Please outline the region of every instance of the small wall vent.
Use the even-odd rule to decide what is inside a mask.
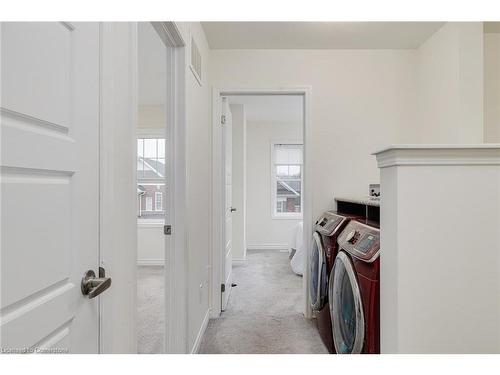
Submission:
[[[202,61],[201,54],[194,38],[191,36],[190,40],[191,46],[191,50],[190,67],[193,74],[197,80],[201,87],[202,83]]]

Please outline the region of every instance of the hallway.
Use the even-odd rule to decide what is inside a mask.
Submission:
[[[305,319],[301,313],[302,279],[291,271],[288,258],[288,253],[284,252],[264,250],[266,251],[247,251],[247,261],[233,264],[233,281],[238,286],[233,288],[227,309],[220,318],[210,321],[200,347],[199,353],[214,354],[262,354],[327,353],[313,322]]]

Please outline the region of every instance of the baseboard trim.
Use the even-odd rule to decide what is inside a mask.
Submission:
[[[140,266],[164,266],[165,264],[165,260],[163,259],[138,259],[137,261],[137,265]]]
[[[220,317],[220,313],[213,311],[215,310],[211,308],[210,310],[209,308],[209,319],[218,319]]]
[[[247,245],[247,251],[250,250],[287,250],[291,247],[290,246],[289,244],[257,244],[253,245]]]
[[[208,323],[209,319],[210,311],[208,308],[199,331],[197,335],[196,339],[190,352],[192,354],[196,354],[199,352],[201,341],[205,333]]]

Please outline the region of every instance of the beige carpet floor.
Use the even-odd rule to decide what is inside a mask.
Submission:
[[[138,291],[137,300],[138,306],[137,319],[137,341],[138,353],[143,354],[152,354],[163,353],[164,337],[164,267],[160,266],[138,266],[138,283],[137,287]]]
[[[258,353],[262,354],[281,353],[327,353],[315,326],[315,321],[311,321],[304,318],[301,311],[302,305],[302,278],[291,271],[287,252],[267,251],[248,251],[246,261],[233,265],[233,282],[238,285],[232,289],[230,298],[227,308],[218,319],[210,320],[207,329],[200,346],[199,353],[236,353],[247,354]]]

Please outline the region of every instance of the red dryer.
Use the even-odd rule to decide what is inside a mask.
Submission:
[[[330,309],[328,301],[328,281],[338,249],[337,238],[350,220],[359,218],[359,216],[346,214],[342,214],[331,211],[326,211],[316,222],[314,227],[312,248],[310,256],[310,266],[311,280],[309,296],[312,308],[316,313],[318,330],[323,341],[330,353],[335,353],[332,334],[330,315]]]
[[[339,248],[329,280],[329,297],[334,347],[336,352],[340,354],[356,354],[360,353],[373,354],[380,353],[380,317],[379,313],[380,305],[379,289],[380,279],[380,232],[377,223],[367,222],[351,221],[342,232],[338,239]]]

